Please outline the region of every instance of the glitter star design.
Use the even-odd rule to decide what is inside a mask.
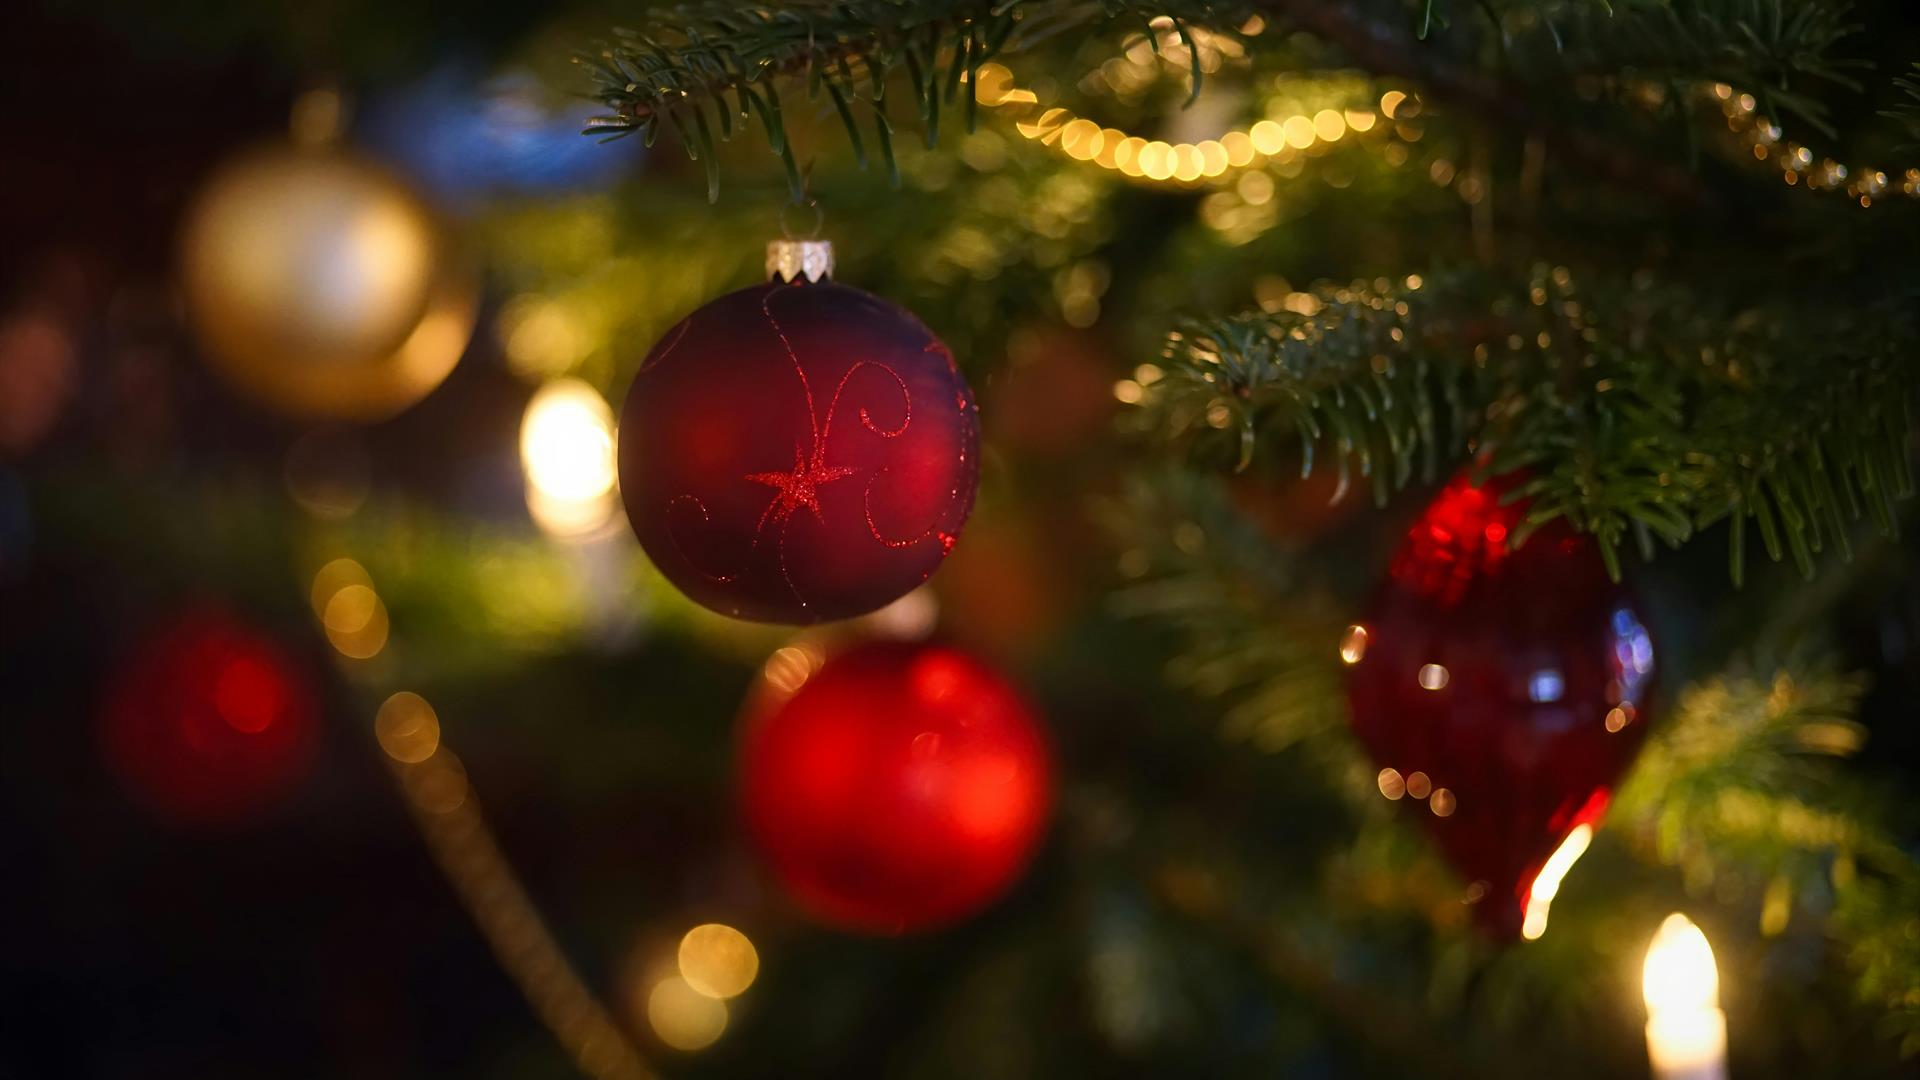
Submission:
[[[796,461],[792,473],[766,472],[746,474],[745,480],[774,487],[776,494],[763,521],[770,517],[776,523],[784,522],[802,507],[808,508],[817,520],[824,521],[818,495],[818,486],[853,475],[857,470],[850,467],[829,467],[824,464],[824,447],[822,443],[811,456],[802,448],[796,445]]]

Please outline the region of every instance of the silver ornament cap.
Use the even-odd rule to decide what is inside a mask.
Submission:
[[[817,282],[831,278],[834,266],[834,257],[832,243],[827,240],[782,238],[769,241],[766,250],[766,271],[770,280],[790,282],[800,281]]]

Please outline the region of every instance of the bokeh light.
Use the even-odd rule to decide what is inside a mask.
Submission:
[[[403,774],[403,788],[417,808],[431,814],[449,814],[461,808],[467,802],[469,786],[465,767],[454,754],[442,747],[425,760],[407,768]]]
[[[392,695],[382,704],[376,716],[375,727],[376,737],[383,751],[398,762],[416,765],[433,756],[439,746],[440,728],[436,713],[428,702],[418,694],[402,691]]]
[[[524,414],[520,435],[520,451],[527,482],[527,500],[530,513],[541,528],[554,536],[572,536],[594,531],[606,524],[614,512],[616,475],[614,419],[608,404],[590,384],[568,377],[547,382],[531,399]]]
[[[329,641],[343,657],[364,661],[378,655],[385,647],[389,632],[389,622],[384,603],[370,586],[356,583],[347,585],[335,591],[327,601],[321,615],[321,620]]]
[[[1348,627],[1342,639],[1339,650],[1342,661],[1348,665],[1357,664],[1363,659],[1368,641],[1368,633],[1365,627],[1357,623]]]
[[[650,1026],[662,1043],[676,1050],[695,1051],[709,1046],[724,1033],[728,1020],[728,1008],[723,1002],[696,989],[682,977],[671,976],[656,983],[647,997],[646,1014]]]
[[[732,998],[746,991],[757,977],[759,966],[758,954],[750,940],[739,930],[723,924],[710,923],[694,927],[681,940],[678,951],[678,964],[682,979],[696,991],[716,999]]]

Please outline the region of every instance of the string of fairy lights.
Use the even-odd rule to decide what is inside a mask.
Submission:
[[[1703,100],[1719,109],[1735,137],[1741,139],[1756,160],[1773,166],[1787,186],[1804,185],[1808,190],[1842,192],[1866,208],[1886,197],[1920,198],[1920,167],[1909,168],[1897,176],[1872,165],[1850,167],[1832,158],[1815,154],[1810,147],[1784,138],[1780,125],[1757,112],[1756,97],[1719,82],[1700,90]]]
[[[973,79],[976,101],[1014,119],[1017,133],[1079,161],[1089,162],[1137,181],[1170,186],[1196,186],[1217,181],[1243,170],[1288,166],[1347,137],[1389,132],[1396,110],[1411,99],[1405,92],[1393,89],[1380,99],[1377,112],[1369,96],[1365,102],[1348,101],[1310,111],[1279,111],[1254,123],[1193,142],[1151,139],[1098,123],[1063,106],[1046,106],[1042,90],[1019,84],[1008,67],[992,62],[981,65]],[[1108,60],[1081,81],[1083,88],[1135,104],[1166,71],[1190,91],[1194,65],[1207,75],[1232,65],[1245,66],[1245,47],[1233,37],[1192,26],[1184,39],[1171,20],[1162,16],[1149,25],[1154,38],[1137,37],[1121,55]],[[1257,16],[1239,29],[1243,36],[1257,36],[1265,25]]]
[[[584,1074],[606,1080],[648,1080],[654,1075],[634,1041],[587,985],[559,946],[487,823],[463,762],[445,743],[439,716],[425,697],[405,689],[386,696],[374,715],[373,733],[430,853],[496,957],[540,1019]],[[557,537],[573,536],[605,509],[611,482],[600,483],[602,468],[611,473],[612,422],[603,402],[584,384],[563,380],[535,397],[522,428],[530,510],[543,529]],[[758,974],[758,952],[744,933],[722,923],[702,923],[683,933],[669,965],[654,961],[636,965],[631,1007],[663,1045],[677,1051],[695,1051],[715,1042],[727,1028],[729,1000],[747,991]],[[362,674],[387,651],[392,628],[387,609],[364,565],[343,555],[322,564],[311,582],[310,604],[325,636],[352,676]],[[770,662],[769,676],[777,683],[792,664],[784,649]]]
[[[1385,145],[1390,165],[1404,164],[1407,152],[1393,140],[1418,141],[1421,129],[1411,122],[1422,103],[1406,91],[1390,88],[1377,99],[1354,100],[1350,87],[1318,109],[1291,109],[1277,102],[1261,120],[1192,142],[1151,139],[1100,123],[1065,106],[1048,104],[1049,92],[1038,85],[1022,85],[1005,65],[990,62],[977,69],[973,90],[978,103],[1010,117],[1018,134],[1064,155],[1151,185],[1181,188],[1215,186],[1241,173],[1299,176],[1303,158],[1318,157],[1345,138]],[[1700,86],[1701,99],[1722,111],[1729,129],[1757,161],[1773,166],[1786,185],[1846,194],[1864,208],[1886,197],[1920,198],[1920,166],[1897,175],[1877,166],[1849,166],[1784,137],[1778,124],[1757,112],[1756,98],[1723,82]],[[1190,92],[1196,66],[1203,76],[1246,63],[1245,46],[1236,37],[1189,26],[1184,36],[1171,19],[1160,16],[1122,50],[1079,81],[1081,89],[1136,105],[1156,82],[1169,74]],[[1238,29],[1241,38],[1257,36],[1266,26],[1257,15]]]

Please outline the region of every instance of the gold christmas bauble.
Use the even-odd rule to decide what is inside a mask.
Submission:
[[[403,183],[384,170],[335,146],[267,148],[242,156],[215,174],[188,215],[183,244],[183,279],[188,311],[205,352],[228,382],[269,406],[300,416],[357,421],[383,420],[420,400],[447,376],[468,344],[476,314],[476,287],[452,256],[434,215]]]

